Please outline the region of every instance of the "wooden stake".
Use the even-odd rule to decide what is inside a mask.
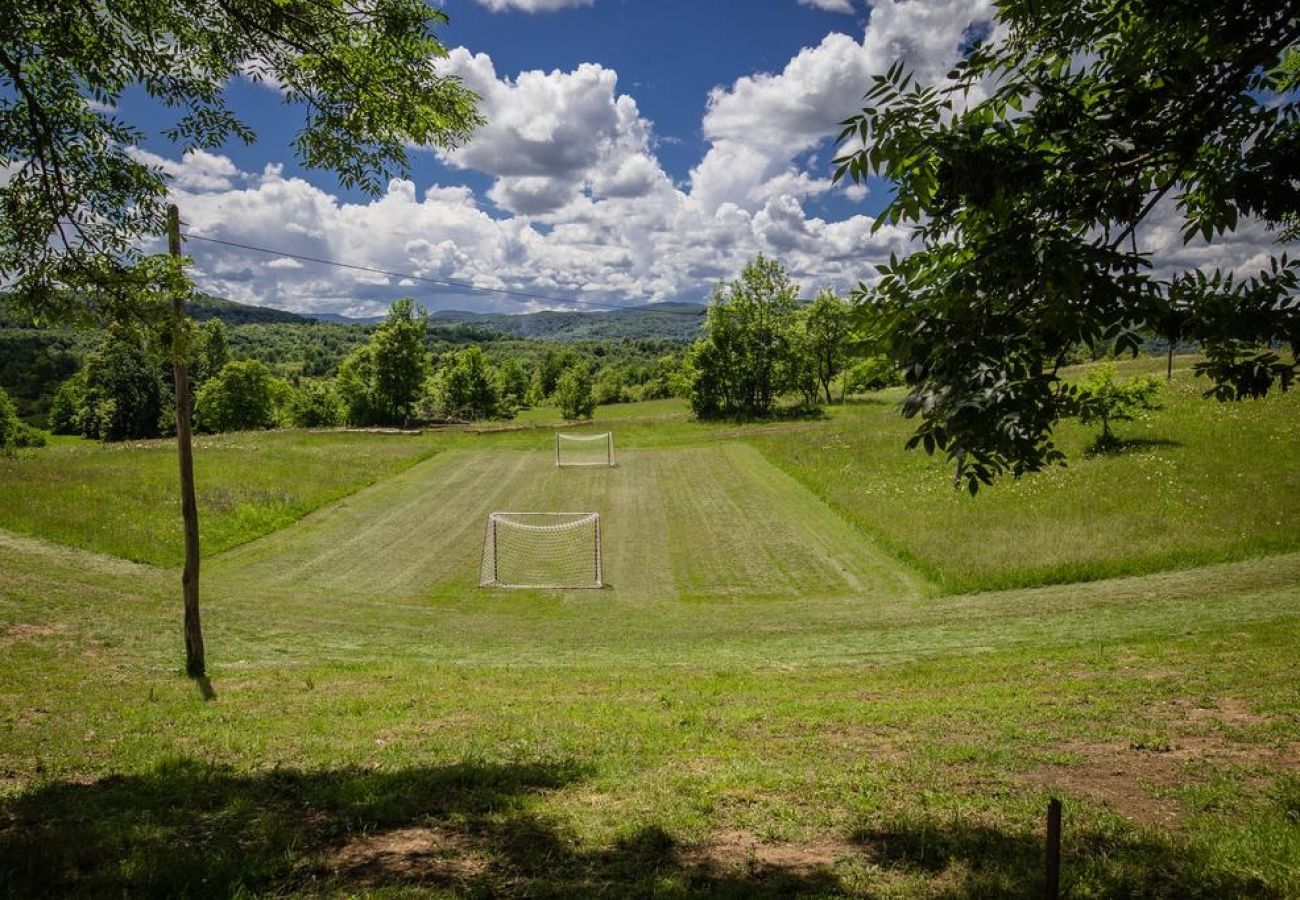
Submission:
[[[188,370],[183,343],[182,328],[186,315],[182,296],[178,293],[173,298],[172,352],[175,388],[177,440],[179,455],[181,502],[184,531],[185,558],[182,579],[184,607],[184,632],[187,674],[193,678],[203,678],[205,674],[205,655],[200,616],[199,595],[200,541],[193,469],[190,390]],[[174,257],[181,257],[180,219],[177,205],[168,206],[168,235],[169,253]]]
[[[1047,816],[1046,880],[1044,896],[1048,900],[1059,900],[1060,894],[1061,838],[1061,800],[1054,798],[1049,801]]]

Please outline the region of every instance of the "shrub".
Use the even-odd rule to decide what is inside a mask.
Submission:
[[[282,420],[289,428],[325,428],[341,424],[344,418],[344,407],[331,382],[307,380],[296,388],[290,388],[282,408]]]
[[[872,356],[858,362],[845,374],[846,382],[845,387],[846,393],[860,393],[880,390],[903,384],[902,373],[893,362],[884,356]]]
[[[28,425],[18,418],[16,407],[6,391],[0,387],[0,455],[12,456],[17,448],[45,446],[46,441],[44,433]]]
[[[199,390],[195,407],[195,423],[198,430],[217,432],[272,428],[276,423],[273,381],[272,374],[265,364],[254,360],[229,362]]]
[[[1160,382],[1153,376],[1141,376],[1122,383],[1115,381],[1115,365],[1107,363],[1099,366],[1084,379],[1079,386],[1075,398],[1077,418],[1085,425],[1100,423],[1103,430],[1094,440],[1090,448],[1091,452],[1104,452],[1118,448],[1121,442],[1114,437],[1110,427],[1112,422],[1132,420],[1137,412],[1159,408],[1153,400],[1160,389]]]

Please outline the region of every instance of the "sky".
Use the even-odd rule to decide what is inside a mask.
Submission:
[[[952,66],[964,41],[992,26],[992,0],[619,0],[441,0],[450,21],[437,32],[450,53],[441,65],[478,93],[486,125],[457,150],[414,149],[410,178],[395,179],[377,199],[342,188],[330,173],[304,169],[294,160],[291,143],[302,117],[271,87],[237,80],[228,87],[233,108],[259,134],[256,143],[182,154],[158,134],[171,118],[138,95],[123,97],[117,112],[152,135],[138,156],[166,170],[190,238],[186,244],[200,289],[237,301],[309,313],[380,315],[396,297],[411,296],[429,308],[498,312],[606,308],[669,301],[701,302],[759,253],[780,259],[807,297],[824,287],[842,292],[878,274],[875,265],[909,249],[908,230],[886,225],[872,232],[873,217],[888,200],[888,185],[873,180],[862,186],[831,182],[836,124],[859,109],[871,78],[900,58],[924,80],[937,82]],[[1242,263],[1268,251],[1267,238],[1248,226],[1225,248],[1180,248],[1175,227],[1162,235],[1158,224],[1150,234],[1173,254]],[[355,268],[321,265],[284,253],[342,262]],[[281,253],[244,250],[200,238],[243,244]]]

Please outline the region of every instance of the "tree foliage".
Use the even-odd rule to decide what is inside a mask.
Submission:
[[[196,427],[202,431],[219,432],[266,429],[276,425],[276,405],[272,374],[268,368],[259,361],[230,361],[200,389],[197,395],[195,409]]]
[[[163,231],[166,190],[164,173],[131,153],[147,136],[116,113],[117,103],[129,89],[140,89],[159,105],[181,111],[163,135],[184,149],[219,147],[231,139],[251,142],[256,135],[228,103],[231,87],[240,77],[275,84],[305,119],[293,142],[296,154],[306,165],[336,171],[343,185],[378,195],[390,176],[406,172],[410,145],[451,146],[465,140],[479,122],[473,94],[435,65],[446,52],[432,30],[446,21],[445,13],[421,0],[242,0],[235,2],[124,0],[112,3],[3,3],[5,27],[0,42],[0,157],[13,162],[0,192],[0,279],[15,286],[28,308],[39,315],[84,312],[88,302],[114,304],[116,286],[135,263],[139,237]],[[92,298],[64,289],[89,286],[102,289]]]
[[[425,344],[427,312],[407,297],[393,303],[386,321],[379,326],[366,344],[355,349],[340,365],[337,386],[349,422],[355,425],[404,425],[410,421],[417,403],[424,394],[426,380],[431,372],[431,362]]]
[[[1076,400],[1077,417],[1085,425],[1100,424],[1102,430],[1090,447],[1095,452],[1103,452],[1117,448],[1119,444],[1111,429],[1111,423],[1121,421],[1131,421],[1137,413],[1157,409],[1155,398],[1160,389],[1160,382],[1152,376],[1141,376],[1122,382],[1115,381],[1115,366],[1106,362],[1090,372],[1079,385]]]
[[[854,317],[853,307],[830,291],[824,289],[803,312],[804,351],[813,374],[824,392],[826,403],[832,403],[831,384],[844,370],[847,362]]]
[[[1134,350],[1146,330],[1200,343],[1209,360],[1201,367],[1222,399],[1260,395],[1276,384],[1286,389],[1296,373],[1300,328],[1296,263],[1282,256],[1249,278],[1216,271],[1159,272],[1138,244],[1154,215],[1175,217],[1186,238],[1220,238],[1249,217],[1262,221],[1289,239],[1300,234],[1299,14],[1295,3],[1260,0],[1228,4],[1212,0],[1000,0],[998,42],[973,45],[942,86],[916,84],[900,63],[875,80],[861,112],[847,121],[841,137],[863,145],[838,159],[837,178],[882,174],[898,187],[876,224],[911,223],[921,249],[882,268],[883,278],[869,298],[890,323],[887,351],[904,370],[909,390],[902,411],[921,420],[910,445],[946,453],[972,492],[1001,472],[1019,474],[1062,460],[1051,438],[1056,421],[1072,413],[1077,398],[1058,370],[1077,344]],[[1266,348],[1275,341],[1290,344],[1288,362]]]
[[[587,365],[579,361],[563,371],[556,382],[555,399],[563,418],[567,420],[583,420],[592,418],[596,405],[592,375]]]
[[[762,416],[770,414],[778,397],[787,390],[797,389],[799,372],[804,369],[797,338],[798,314],[797,289],[780,263],[761,255],[746,266],[738,278],[716,290],[707,317],[707,336],[693,347],[687,359],[691,370],[691,405],[698,416]]]
[[[152,438],[160,437],[169,426],[164,413],[170,399],[170,390],[162,376],[163,360],[160,351],[139,333],[114,328],[87,359],[76,422],[84,436],[105,441]]]
[[[434,379],[431,393],[442,415],[449,418],[472,420],[495,418],[502,414],[501,397],[498,387],[499,377],[488,363],[481,347],[474,345],[463,350],[444,355]]]

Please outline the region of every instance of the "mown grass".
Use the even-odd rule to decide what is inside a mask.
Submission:
[[[47,448],[0,461],[0,527],[129,559],[163,566],[178,565],[183,557],[175,441],[165,440],[105,444],[77,439],[59,440]],[[211,555],[288,525],[314,509],[397,472],[435,452],[432,438],[335,432],[244,432],[195,438],[195,474],[204,554]]]
[[[1057,440],[1069,457],[1068,466],[996,483],[973,498],[951,486],[951,468],[941,460],[901,449],[913,426],[896,413],[897,391],[832,408],[829,422],[812,432],[775,430],[751,439],[762,452],[903,559],[916,566],[945,590],[958,592],[1079,581],[1300,550],[1300,467],[1295,464],[1294,448],[1300,445],[1300,397],[1295,393],[1223,405],[1200,397],[1206,384],[1180,367],[1158,398],[1163,408],[1115,428],[1127,447],[1120,453],[1090,456],[1085,452],[1094,431],[1065,422]],[[1144,359],[1120,365],[1120,376],[1150,369],[1154,361]]]

